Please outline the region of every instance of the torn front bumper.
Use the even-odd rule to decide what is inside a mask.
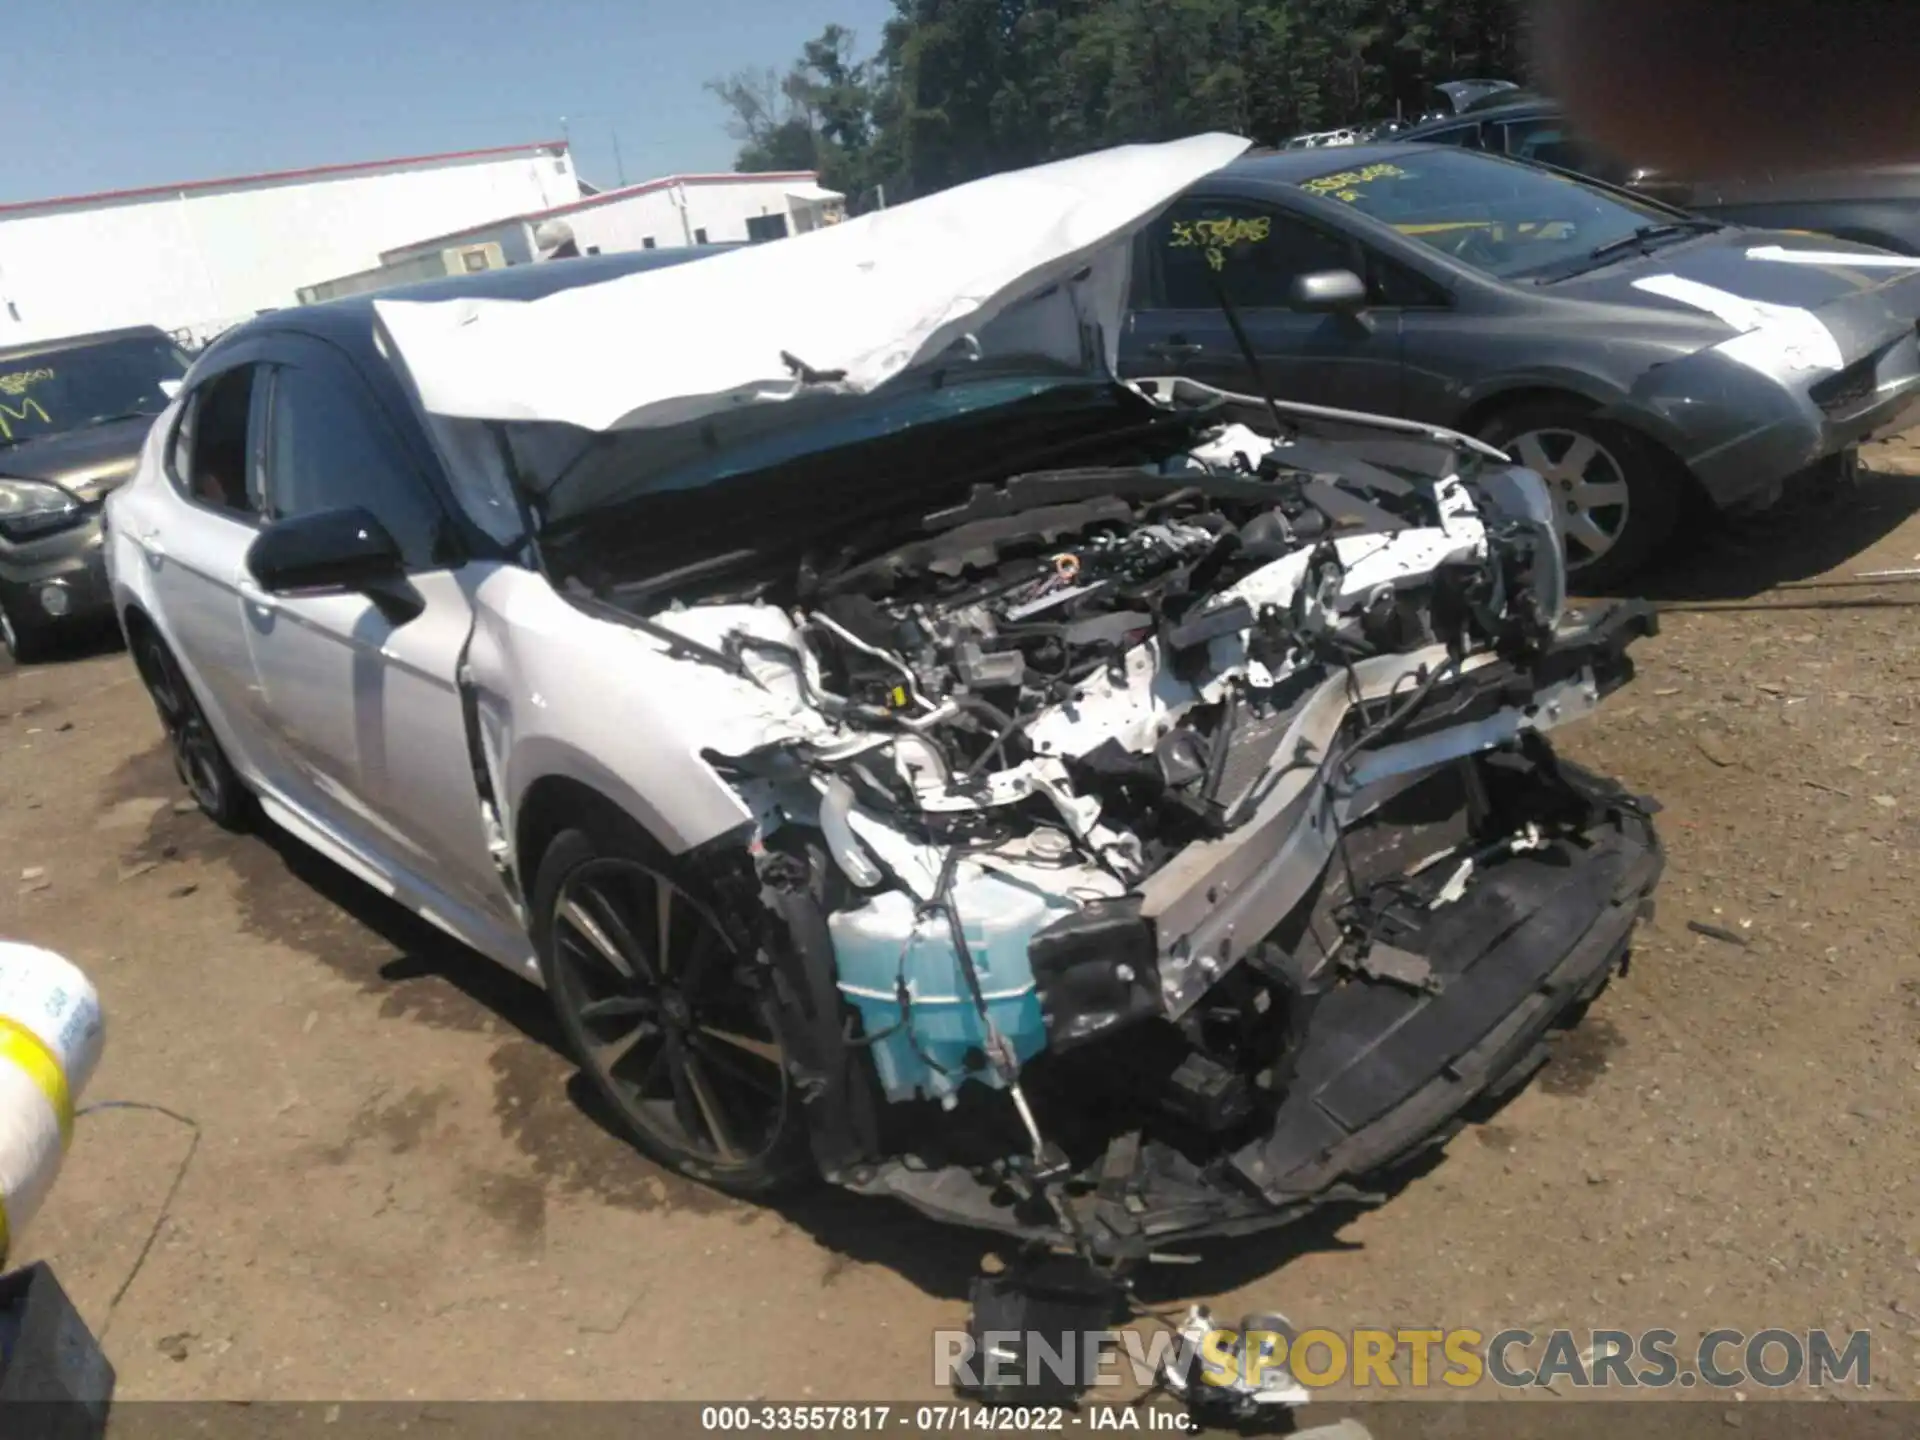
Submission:
[[[1196,1239],[1240,1235],[1288,1223],[1323,1203],[1366,1200],[1369,1179],[1459,1129],[1474,1106],[1520,1086],[1546,1058],[1548,1041],[1622,968],[1636,918],[1646,912],[1664,863],[1647,804],[1557,758],[1542,737],[1552,704],[1585,709],[1631,675],[1625,647],[1654,624],[1644,607],[1624,606],[1564,628],[1555,646],[1522,669],[1497,660],[1436,691],[1418,720],[1355,756],[1333,747],[1355,720],[1344,711],[1309,749],[1283,740],[1273,767],[1290,785],[1273,789],[1256,817],[1221,841],[1190,847],[1140,889],[1159,943],[1158,1025],[1172,1025],[1196,1005],[1217,1003],[1222,980],[1279,941],[1306,950],[1324,917],[1360,883],[1404,876],[1444,829],[1400,816],[1435,788],[1461,784],[1463,800],[1440,805],[1455,825],[1495,787],[1502,815],[1543,804],[1559,817],[1552,841],[1484,863],[1448,900],[1393,916],[1390,950],[1417,963],[1418,975],[1365,965],[1316,1000],[1284,1082],[1248,1122],[1214,1138],[1184,1127],[1122,1121],[1076,1152],[1077,1168],[1048,1196],[967,1168],[898,1158],[858,1178],[853,1188],[896,1196],[937,1218],[1056,1244],[1070,1239],[1104,1260],[1134,1261]],[[1114,1036],[1074,1036],[1076,1063],[1112,1044],[1112,1064],[1124,1063],[1141,1017],[1118,1005]],[[1043,1056],[1023,1076],[1048,1134],[1068,1129]],[[1314,723],[1315,696],[1300,706],[1299,720]],[[1383,672],[1356,685],[1393,685]]]
[[[1623,605],[1562,627],[1551,649],[1523,672],[1489,654],[1465,665],[1454,684],[1435,698],[1428,714],[1395,733],[1393,744],[1366,752],[1342,767],[1339,740],[1359,706],[1387,703],[1447,659],[1444,649],[1365,660],[1312,695],[1288,729],[1271,742],[1265,761],[1273,786],[1250,821],[1223,839],[1191,846],[1141,887],[1142,914],[1153,923],[1159,944],[1162,1000],[1171,1019],[1185,1013],[1252,943],[1265,938],[1291,913],[1332,859],[1338,834],[1444,764],[1553,728],[1585,714],[1632,676],[1626,645],[1657,628],[1654,614],[1644,607]]]
[[[1735,514],[1766,510],[1801,487],[1799,478],[1853,449],[1907,429],[1920,420],[1920,353],[1911,327],[1833,372],[1770,374],[1711,350],[1647,372],[1627,403],[1600,413],[1655,435],[1682,462],[1715,508]]]
[[[1387,978],[1347,984],[1322,1003],[1290,1088],[1266,1132],[1208,1166],[1197,1166],[1165,1147],[1141,1147],[1131,1166],[1115,1170],[1085,1218],[1096,1249],[1115,1255],[1142,1254],[1201,1237],[1243,1234],[1285,1223],[1328,1201],[1370,1199],[1354,1187],[1457,1131],[1474,1103],[1500,1098],[1525,1082],[1547,1058],[1547,1041],[1623,966],[1635,920],[1646,912],[1664,860],[1650,821],[1635,801],[1586,776],[1577,776],[1596,804],[1596,823],[1584,844],[1513,858],[1421,929],[1396,938],[1397,947],[1429,958],[1436,987],[1423,993]]]

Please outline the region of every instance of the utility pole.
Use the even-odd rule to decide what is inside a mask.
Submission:
[[[624,188],[627,184],[617,130],[610,122],[609,128],[616,167],[618,187]]]

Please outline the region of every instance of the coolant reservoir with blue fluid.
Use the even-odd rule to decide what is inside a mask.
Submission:
[[[866,1036],[886,1035],[870,1047],[881,1087],[890,1102],[922,1097],[947,1100],[967,1078],[998,1086],[1002,1082],[987,1060],[988,1040],[945,914],[933,911],[921,916],[918,901],[903,892],[889,891],[829,918],[841,992],[860,1013]],[[1079,907],[1075,901],[966,862],[959,865],[951,894],[993,1023],[1022,1064],[1046,1048],[1046,1034],[1027,951],[1033,935]],[[897,991],[902,981],[911,999],[904,1018]]]

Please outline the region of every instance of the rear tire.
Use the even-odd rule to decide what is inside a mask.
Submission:
[[[1570,586],[1576,591],[1606,591],[1637,575],[1673,537],[1682,509],[1686,481],[1653,443],[1625,427],[1599,420],[1577,402],[1548,400],[1520,404],[1494,415],[1480,427],[1480,438],[1509,452],[1518,463],[1541,473],[1548,486],[1567,545]]]
[[[220,827],[237,832],[247,829],[252,818],[252,798],[224,753],[174,656],[159,635],[147,628],[134,639],[133,652],[138,669],[159,714],[173,754],[176,770],[200,809]]]
[[[599,825],[561,832],[543,853],[532,890],[533,936],[545,984],[569,1050],[638,1149],[659,1163],[733,1195],[760,1200],[796,1187],[813,1174],[808,1128],[792,1078],[770,974],[733,944],[698,883],[630,826]]]

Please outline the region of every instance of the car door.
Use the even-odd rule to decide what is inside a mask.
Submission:
[[[1122,372],[1134,376],[1177,374],[1245,393],[1256,383],[1217,296],[1225,289],[1277,399],[1372,412],[1394,410],[1400,394],[1398,324],[1393,312],[1313,313],[1293,309],[1292,284],[1299,275],[1331,270],[1368,271],[1367,249],[1350,235],[1270,202],[1242,197],[1201,195],[1185,197],[1143,233],[1136,247],[1136,303],[1122,347]]]
[[[258,532],[262,499],[261,447],[265,389],[258,360],[241,358],[197,379],[182,400],[162,462],[172,491],[127,512],[132,539],[148,571],[163,630],[206,709],[242,768],[259,769],[261,741],[245,724],[251,712],[252,663],[244,633],[239,589],[246,553]]]
[[[255,671],[261,727],[273,740],[291,797],[385,871],[430,886],[444,903],[475,907],[496,921],[510,912],[487,848],[456,674],[474,621],[470,593],[480,576],[464,564],[455,528],[426,474],[433,457],[412,442],[373,389],[341,352],[319,341],[288,337],[271,367],[263,463],[268,522],[357,506],[376,517],[399,543],[418,613],[346,591],[269,594],[250,578],[243,582],[245,631]]]

